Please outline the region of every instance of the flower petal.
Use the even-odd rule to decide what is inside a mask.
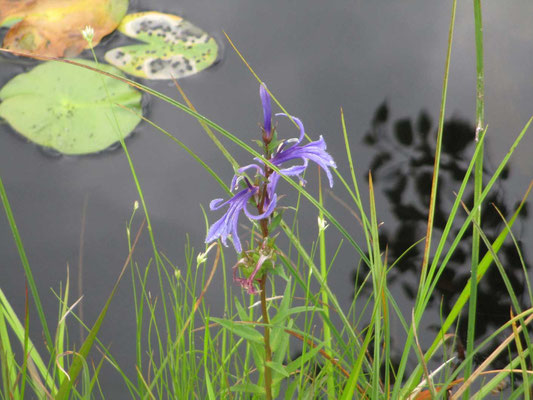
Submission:
[[[267,138],[271,137],[272,122],[271,101],[270,96],[267,89],[265,84],[261,82],[260,89],[260,95],[262,103],[263,109],[264,120],[263,124],[263,128],[265,132]]]
[[[284,116],[291,119],[292,120],[297,124],[300,130],[300,134],[299,138],[297,142],[298,144],[302,142],[302,141],[305,136],[305,131],[304,126],[302,122],[299,118],[283,113],[277,113],[276,116]]]
[[[248,218],[252,219],[253,220],[258,220],[266,218],[270,215],[271,215],[275,208],[277,199],[277,195],[275,193],[274,195],[268,206],[267,210],[263,212],[264,213],[258,215],[254,215],[249,212],[245,206],[244,208],[244,212]]]
[[[331,188],[333,185],[333,180],[331,172],[328,168],[336,168],[336,165],[332,157],[326,151],[326,143],[321,135],[319,140],[307,144],[303,146],[297,145],[284,149],[276,153],[270,161],[275,165],[279,167],[283,164],[291,160],[300,159],[304,160],[304,166],[306,166],[306,161],[311,160],[320,166],[325,172],[328,178],[330,186]],[[286,175],[291,174],[297,175],[298,168],[290,167],[279,171],[286,174]]]
[[[227,202],[220,204],[223,200],[222,198],[218,198],[211,201],[209,206],[212,211],[220,208],[226,204]]]
[[[227,238],[231,235],[235,249],[238,253],[242,253],[242,247],[237,230],[240,213],[246,206],[251,197],[259,190],[257,186],[253,186],[242,190],[230,199],[222,203],[223,199],[216,199],[211,202],[210,206],[212,210],[218,209],[225,205],[229,205],[228,209],[225,214],[210,227],[205,241],[208,243],[217,239],[220,238],[224,246],[227,246]]]

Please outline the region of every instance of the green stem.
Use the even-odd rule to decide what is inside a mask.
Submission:
[[[452,48],[457,5],[457,0],[453,0],[448,38],[448,46],[446,56],[441,97],[441,102],[436,143],[434,166],[430,200],[424,253],[421,271],[421,275],[417,297],[415,304],[415,326],[409,329],[408,335],[406,343],[412,345],[414,342],[414,329],[418,329],[418,324],[421,319],[427,303],[424,299],[429,292],[425,287],[428,276],[428,270],[433,229],[433,225],[436,206],[436,202],[442,143],[442,138],[444,123],[446,104]],[[400,364],[397,370],[394,388],[391,398],[398,398],[400,390],[403,390],[400,383],[403,382],[405,370],[407,365],[408,358],[410,354],[411,346],[407,345],[403,353]],[[431,285],[431,273],[429,277]]]
[[[264,327],[265,358],[265,365],[264,376],[265,382],[266,400],[272,400],[272,394],[271,387],[272,381],[271,370],[268,363],[272,361],[272,353],[270,345],[270,338],[269,317],[267,308],[266,297],[266,292],[265,288],[267,279],[267,274],[264,274],[260,281],[261,300],[261,304]]]
[[[481,4],[481,0],[474,0],[474,13],[475,33],[476,55],[476,123],[475,140],[479,141],[479,134],[484,128],[484,76],[483,53],[483,41]],[[470,293],[466,350],[466,354],[471,354],[474,348],[475,332],[475,323],[477,304],[477,269],[479,261],[480,235],[478,229],[473,229],[472,246],[471,282],[473,282]],[[483,188],[483,148],[481,148],[475,161],[474,182],[474,203],[477,203],[481,195]],[[481,227],[481,205],[477,208],[472,210],[473,215],[473,224]],[[472,358],[469,358],[465,368],[465,379],[468,379],[472,370]],[[468,389],[463,396],[464,400],[469,398],[469,392]],[[483,146],[482,142],[479,146]]]
[[[323,282],[327,283],[327,275],[328,273],[327,268],[326,253],[325,230],[325,222],[323,212],[319,211],[319,219],[324,225],[319,227],[319,238],[320,260],[320,271]],[[327,376],[327,390],[328,398],[335,398],[335,393],[334,388],[335,388],[333,364],[327,363],[325,367]],[[325,351],[327,355],[331,357],[331,332],[327,323],[324,323],[323,329],[324,333],[324,342],[326,347],[327,347]],[[323,317],[329,319],[329,299],[326,291],[322,289],[321,292],[322,301],[324,306],[324,312]],[[323,207],[323,198],[321,176],[320,169],[319,171],[319,202]]]

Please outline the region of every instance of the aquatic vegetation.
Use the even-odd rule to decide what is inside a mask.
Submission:
[[[187,106],[146,86],[119,78],[195,118],[236,171],[229,187],[201,157],[155,122],[144,119],[191,155],[227,193],[228,200],[214,199],[209,205],[212,212],[227,207],[225,214],[209,226],[210,214],[205,216],[207,235],[201,249],[196,251],[188,237],[179,263],[174,263],[157,245],[145,197],[125,141],[120,141],[140,198],[126,227],[128,251],[118,279],[94,323],[83,323],[88,331],[80,346],[69,344],[66,319],[70,324],[78,302],[69,303],[69,279],[58,296],[60,307],[55,338],[51,333],[1,176],[0,195],[41,325],[36,329],[29,322],[29,306],[21,320],[0,288],[0,397],[22,399],[32,396],[58,399],[104,397],[99,380],[103,363],[115,369],[128,397],[137,399],[246,398],[401,400],[485,398],[509,381],[509,398],[530,398],[533,353],[529,328],[533,320],[533,292],[522,255],[518,260],[525,282],[518,292],[503,256],[506,238],[513,238],[513,249],[521,253],[512,231],[533,186],[528,187],[520,203],[514,207],[509,219],[500,214],[501,223],[489,238],[476,210],[483,210],[510,160],[533,121],[531,117],[493,172],[474,178],[476,194],[469,200],[470,183],[483,157],[483,144],[487,137],[480,108],[477,129],[462,129],[475,140],[470,147],[456,140],[446,143],[445,109],[456,4],[454,0],[447,53],[440,118],[432,141],[429,119],[421,117],[420,130],[413,130],[409,121],[400,121],[382,156],[375,159],[363,191],[355,171],[345,119],[340,113],[350,183],[327,150],[324,138],[304,144],[305,130],[301,120],[289,114],[263,84],[259,84],[263,113],[258,152],[239,137],[197,112],[180,88]],[[386,194],[400,210],[407,204],[402,196],[410,179],[419,183],[420,222],[426,233],[423,237],[408,236],[414,225],[396,233],[412,239],[408,247],[394,248],[395,241],[383,244],[385,229],[379,219],[373,176],[393,167],[396,180]],[[121,278],[129,267],[133,286],[131,306],[137,329],[119,333],[135,335],[135,373],[131,373],[113,358],[112,350],[98,341],[99,332]],[[473,321],[466,327],[470,348],[462,345],[457,334],[461,314],[468,310],[471,318],[480,308],[477,287],[496,268],[511,303],[507,321],[475,342]],[[439,292],[437,286],[458,252],[479,260],[459,286],[458,297],[443,307],[439,326],[419,340],[432,298]],[[347,292],[335,293],[327,279],[345,265],[336,257],[341,250],[348,253],[348,267],[356,270],[350,306],[342,307],[338,298]],[[389,284],[395,269],[402,268],[402,262],[416,264],[408,311],[402,310]],[[326,175],[330,187],[347,192],[344,204],[356,219],[344,220],[335,208],[325,206],[322,176]],[[273,120],[271,99],[284,111],[275,115],[290,119],[299,131],[298,138],[282,139]],[[391,161],[396,146],[420,148],[422,153],[409,157],[413,164],[404,171]],[[146,224],[152,251],[142,265],[133,253]],[[382,105],[371,124],[375,130],[366,141],[376,143],[389,110]],[[224,146],[225,139],[255,161],[240,168]],[[304,174],[311,161],[320,167],[317,189],[305,187]],[[460,167],[440,161],[451,148],[462,153]],[[437,181],[442,188],[451,183],[454,196],[447,202],[438,202]],[[282,207],[281,180],[299,200]],[[488,251],[481,253],[479,246],[461,246],[473,231]],[[97,88],[107,100],[113,101],[113,82]],[[98,364],[91,362],[90,355],[97,344],[105,355]],[[217,273],[221,278],[212,299],[205,299]],[[43,337],[47,348],[41,353],[34,348],[35,338]],[[504,358],[503,368],[490,370],[490,363],[498,357]],[[213,298],[224,305],[222,312],[213,314]],[[230,284],[227,276],[231,263],[234,281],[245,290]],[[503,337],[497,349],[488,348],[488,341]],[[238,224],[242,213],[248,219],[245,228]],[[237,254],[225,251],[230,239]],[[445,182],[447,168],[453,172],[453,180]],[[487,358],[477,365],[475,359],[485,352]],[[309,228],[307,222],[318,218],[318,226]],[[354,229],[362,235],[361,246],[355,238]],[[478,99],[482,99],[482,85],[477,85]],[[423,260],[410,258],[424,251]],[[180,186],[179,190],[195,190],[189,186]],[[475,0],[474,8],[479,12],[480,2]],[[133,225],[141,225],[133,237]],[[336,240],[336,252],[328,251]],[[180,205],[177,212],[188,211]]]
[[[215,39],[202,30],[180,16],[152,11],[126,15],[118,27],[118,31],[143,43],[125,46],[109,50],[105,55],[105,60],[130,75],[148,79],[177,79],[192,75],[212,65],[217,59],[219,50]]]
[[[0,27],[10,27],[3,41],[3,47],[7,49],[24,52],[35,55],[41,55],[59,57],[75,57],[89,46],[81,34],[80,28],[89,25],[94,28],[93,44],[96,46],[104,36],[114,31],[126,13],[129,1],[125,0],[22,0],[18,1],[6,0],[0,0]]]
[[[141,105],[141,93],[125,83],[66,63],[47,62],[39,65],[26,73],[16,76],[0,90],[0,117],[4,118],[16,131],[33,142],[45,147],[51,148],[61,153],[71,155],[92,153],[102,151],[130,134],[140,121]],[[120,76],[121,72],[111,66],[98,64],[85,60],[76,60],[81,63]],[[136,114],[115,105],[119,104],[132,110]]]
[[[152,11],[127,15],[123,20],[128,4],[128,0],[99,0],[95,2],[80,0],[66,2],[62,0],[10,1],[0,0],[0,26],[10,26],[2,44],[6,50],[48,57],[74,57],[87,47],[91,49],[95,63],[82,60],[78,62],[121,77],[120,69],[131,75],[151,79],[177,79],[194,74],[212,65],[218,58],[218,45],[212,37],[181,17]],[[47,63],[13,79],[0,90],[0,113],[16,131],[37,144],[71,155],[99,152],[129,135],[141,118],[141,94],[126,83],[66,64]],[[116,67],[99,64],[93,49],[105,35],[113,31],[121,21],[119,31],[145,43],[117,48],[106,52],[105,59]],[[130,108],[133,113],[121,108],[111,109],[111,103]]]

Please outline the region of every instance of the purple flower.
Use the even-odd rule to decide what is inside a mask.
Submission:
[[[212,224],[208,232],[205,242],[208,243],[221,238],[223,245],[227,247],[227,237],[231,234],[234,247],[238,254],[242,252],[242,246],[238,236],[237,228],[240,212],[243,211],[248,218],[256,220],[266,218],[275,210],[277,196],[274,194],[271,200],[267,205],[267,209],[262,214],[256,215],[251,214],[246,208],[247,204],[259,190],[258,186],[251,185],[245,177],[246,183],[248,187],[242,190],[230,199],[224,202],[223,199],[214,199],[210,204],[210,210],[217,210],[224,206],[229,205],[228,210],[219,220]],[[237,179],[234,178],[232,185],[236,185]]]
[[[279,168],[282,175],[291,176],[298,176],[301,182],[305,182],[301,176],[307,167],[310,160],[319,165],[325,171],[331,188],[333,185],[333,180],[331,172],[328,168],[336,168],[336,164],[330,154],[326,152],[326,144],[322,136],[317,140],[302,146],[300,145],[305,135],[305,130],[303,124],[300,119],[281,113],[275,116],[281,115],[291,118],[300,127],[300,134],[299,138],[294,138],[284,141],[278,148],[270,160],[270,162]],[[295,159],[302,159],[304,164],[292,166],[287,168],[282,168],[283,164]],[[275,190],[275,186],[279,177],[271,177],[270,181],[271,191]]]
[[[266,141],[270,141],[272,134],[272,122],[271,101],[270,96],[264,83],[261,83],[260,88],[260,95],[262,103],[264,120],[263,123],[263,135]]]
[[[208,243],[220,238],[227,248],[227,239],[230,235],[237,253],[242,253],[242,246],[237,233],[238,219],[242,210],[249,219],[259,220],[269,217],[273,212],[276,206],[277,196],[275,192],[280,175],[296,176],[303,182],[302,174],[307,167],[310,160],[316,163],[325,171],[331,188],[334,184],[330,168],[337,168],[334,159],[326,152],[326,144],[322,136],[316,141],[311,142],[305,145],[301,145],[305,135],[305,129],[300,119],[281,113],[276,115],[291,118],[298,126],[300,130],[299,138],[293,138],[282,142],[269,160],[274,165],[279,168],[280,173],[265,169],[261,160],[255,159],[262,165],[252,164],[243,167],[238,170],[232,181],[231,186],[232,191],[236,189],[239,181],[244,180],[247,186],[225,202],[221,199],[215,199],[210,204],[210,210],[217,210],[224,206],[228,206],[226,213],[210,227],[205,241]],[[252,184],[242,173],[251,168],[255,169],[257,175],[261,175],[263,180],[267,177],[265,196],[263,203],[263,212],[258,215],[252,215],[245,206],[254,198],[256,205],[260,200],[260,191],[263,183]],[[260,87],[260,95],[262,103],[264,116],[263,127],[263,139],[267,145],[272,138],[272,113],[270,96],[263,82]],[[302,160],[303,164],[285,167],[286,163],[298,159]]]

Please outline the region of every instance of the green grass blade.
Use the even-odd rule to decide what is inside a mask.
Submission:
[[[131,257],[141,233],[144,226],[144,220],[143,223],[139,229],[134,242],[122,269],[105,304],[92,328],[89,332],[87,337],[83,343],[80,349],[74,358],[68,372],[69,379],[66,379],[59,388],[56,398],[56,400],[66,400],[69,398],[73,385],[82,369],[86,358],[96,339],[96,336],[107,313],[107,311],[115,294],[119,284],[130,261]]]
[[[17,248],[22,265],[24,269],[25,275],[29,285],[43,331],[46,344],[50,352],[53,353],[53,342],[44,313],[37,287],[34,279],[18,229],[16,224],[3,182],[0,174],[0,198],[2,201],[5,211]]]

